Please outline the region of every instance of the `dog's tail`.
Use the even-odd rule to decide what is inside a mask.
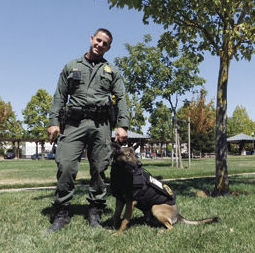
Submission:
[[[184,224],[196,225],[203,224],[208,223],[206,224],[210,223],[219,222],[220,220],[220,218],[219,217],[207,218],[199,220],[189,220],[180,215],[178,217],[178,221],[181,222],[186,223]]]

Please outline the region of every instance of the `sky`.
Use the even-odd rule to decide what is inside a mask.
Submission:
[[[133,10],[114,8],[110,10],[107,0],[77,0],[73,1],[67,0],[1,0],[0,16],[0,97],[6,102],[10,102],[19,120],[23,119],[22,112],[27,104],[36,93],[38,89],[46,89],[50,95],[54,95],[59,74],[66,63],[81,56],[88,51],[90,37],[97,28],[103,27],[109,29],[114,37],[111,50],[105,54],[105,58],[113,64],[114,58],[128,55],[124,45],[128,43],[133,45],[142,40],[145,34],[151,34],[155,44],[163,30],[162,26],[155,24],[144,25],[142,21],[143,13]],[[250,118],[255,122],[255,115],[254,98],[255,94],[254,75],[255,60],[249,61],[231,61],[228,86],[228,106],[227,115],[231,116],[237,105],[245,107]],[[207,80],[204,88],[208,91],[207,100],[215,99],[219,66],[219,59],[206,54],[205,60],[200,66],[200,76]]]

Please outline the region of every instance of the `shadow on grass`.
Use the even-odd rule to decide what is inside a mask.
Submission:
[[[189,196],[194,197],[198,191],[202,191],[206,193],[207,196],[210,196],[214,188],[215,182],[215,178],[206,178],[197,178],[181,180],[176,180],[164,182],[170,186],[177,196]],[[88,220],[88,213],[89,205],[85,204],[70,204],[70,216],[82,216],[86,220]],[[230,191],[231,189],[231,185],[237,185],[250,184],[254,185],[255,181],[255,176],[240,177],[242,176],[233,176],[229,178],[230,182]],[[142,215],[138,217],[133,217],[129,223],[128,227],[132,226],[143,225],[148,225],[152,227],[162,227],[162,225],[158,223],[151,222],[147,223]],[[104,214],[112,216],[106,220],[102,224],[102,226],[108,229],[113,229],[112,224],[112,217],[114,210],[109,208],[104,209]],[[50,223],[52,223],[55,215],[55,210],[53,206],[48,206],[41,211],[41,214],[48,217]],[[88,187],[82,187],[75,190],[75,195],[81,195],[85,197],[88,193]],[[235,192],[231,192],[232,196],[246,195],[250,193],[245,191],[244,191],[242,187]],[[39,200],[43,198],[50,198],[54,196],[54,193],[34,198],[34,200]],[[110,193],[108,188],[108,192],[110,196]]]
[[[215,182],[215,178],[213,177],[206,177],[204,178],[196,178],[181,180],[176,180],[164,182],[166,184],[178,195],[189,196],[195,196],[197,191],[201,191],[205,192],[207,196],[211,196],[212,191],[214,190]],[[248,185],[249,184],[254,184],[255,182],[255,178],[254,176],[243,178],[245,177],[235,176],[230,176],[229,179],[230,194],[235,195],[246,195],[249,193],[248,192],[241,190],[237,192],[231,192],[231,186],[233,185],[244,184]]]

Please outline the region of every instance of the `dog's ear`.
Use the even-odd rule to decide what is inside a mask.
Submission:
[[[112,142],[111,145],[112,153],[115,154],[119,152],[120,152],[121,148],[121,145],[120,144],[116,142]]]

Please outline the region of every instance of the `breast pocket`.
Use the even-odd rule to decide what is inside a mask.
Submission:
[[[105,91],[110,91],[111,89],[112,79],[113,81],[112,76],[110,73],[103,73],[100,77],[100,88]]]
[[[68,88],[70,93],[72,94],[76,88],[77,89],[79,87],[81,80],[81,71],[73,71],[68,75],[67,79],[68,83]]]

